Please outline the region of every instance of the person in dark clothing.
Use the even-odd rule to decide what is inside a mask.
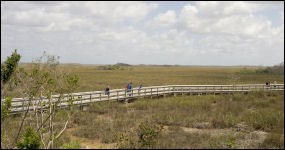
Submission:
[[[105,95],[108,95],[109,97],[110,91],[109,93],[110,88],[109,90],[109,84],[105,90]]]
[[[140,95],[140,92],[142,88],[142,84],[140,84],[138,88],[138,92]]]

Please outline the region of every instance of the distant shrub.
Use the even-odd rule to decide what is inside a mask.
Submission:
[[[258,69],[257,68],[256,73],[261,74],[273,74],[280,75],[284,75],[284,66],[274,66],[272,67],[267,67],[264,69]]]
[[[123,68],[118,65],[107,65],[105,66],[99,66],[98,69],[101,70],[123,70]]]

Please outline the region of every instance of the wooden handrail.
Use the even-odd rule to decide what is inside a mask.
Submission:
[[[134,88],[130,91],[126,91],[126,89],[114,89],[109,91],[109,95],[105,95],[104,91],[79,92],[75,93],[67,94],[63,94],[58,105],[59,107],[68,105],[68,101],[70,96],[72,97],[74,105],[79,105],[91,103],[100,101],[111,100],[118,100],[123,99],[136,98],[148,96],[156,96],[168,94],[196,93],[209,93],[214,92],[212,93],[224,92],[222,93],[231,92],[248,92],[252,90],[284,90],[284,84],[277,84],[268,86],[264,84],[240,84],[236,85],[174,85],[158,86],[142,87],[139,94],[139,88]],[[28,98],[12,98],[12,106],[11,111],[16,112],[25,110],[25,107],[29,102]],[[34,103],[36,103],[39,101],[46,102],[47,104],[48,100],[44,96],[42,99],[40,98],[30,100]],[[59,94],[55,95],[51,95],[54,102],[58,99],[60,95]],[[0,100],[4,102],[4,99]],[[33,107],[28,109],[34,109]]]

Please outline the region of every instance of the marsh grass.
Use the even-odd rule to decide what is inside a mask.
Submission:
[[[141,99],[127,104],[115,102],[111,103],[107,103],[95,104],[86,111],[83,112],[85,117],[81,117],[83,113],[78,111],[79,115],[75,114],[78,117],[73,117],[74,120],[79,119],[77,126],[82,126],[76,131],[76,136],[92,138],[100,138],[102,142],[109,143],[118,142],[119,137],[123,134],[127,134],[136,130],[141,122],[152,122],[152,124],[167,126],[171,127],[169,133],[160,135],[155,148],[232,148],[243,147],[236,142],[244,139],[234,134],[225,135],[214,137],[207,134],[185,133],[179,127],[186,127],[202,129],[232,129],[239,132],[238,124],[243,124],[241,133],[245,134],[256,130],[279,135],[284,135],[284,111],[282,107],[285,104],[283,100],[284,96],[282,92],[277,92],[268,96],[259,97],[256,93],[230,95],[186,96],[169,97],[162,99]],[[268,137],[268,142],[274,145],[272,141],[278,139],[273,137]],[[282,142],[279,138],[275,147],[282,147]],[[131,144],[122,146],[130,148],[135,147],[134,143],[128,143]],[[129,139],[136,139],[136,134],[129,134]]]
[[[284,124],[284,93],[280,91],[266,95],[256,92],[247,94],[221,95],[187,96],[180,96],[155,99],[138,99],[131,103],[109,102],[101,102],[90,105],[88,109],[84,111],[77,109],[73,110],[69,128],[76,128],[74,135],[79,137],[93,139],[99,138],[102,143],[120,143],[120,138],[123,135],[128,138],[129,142],[120,145],[116,148],[138,148],[139,146],[137,131],[141,123],[148,122],[150,126],[160,125],[163,126],[169,126],[168,131],[163,130],[159,133],[157,141],[151,148],[269,148],[277,148],[284,147]],[[254,131],[262,131],[269,134],[264,141],[246,145],[240,145],[243,141],[248,140],[246,135]],[[203,130],[230,129],[234,132],[217,136],[213,136],[208,133],[187,133],[180,128],[185,127]],[[11,121],[4,121],[4,127],[11,132],[7,133],[8,141],[13,139],[15,134],[13,129],[17,129],[19,122],[15,121],[20,117],[12,117]],[[63,144],[71,142],[67,135],[63,134],[61,140],[57,141],[55,145],[59,147]],[[63,111],[58,111],[55,120],[64,118],[65,116]]]
[[[149,147],[144,148],[284,148],[284,114],[284,91],[264,92],[266,91],[255,91],[247,94],[219,95],[187,96],[172,96],[157,99],[141,98],[130,103],[110,102],[100,102],[89,105],[88,109],[84,111],[78,109],[68,110],[72,114],[68,128],[75,128],[73,135],[84,138],[93,139],[99,138],[102,143],[120,143],[122,136],[129,141],[119,145],[115,148],[140,148],[139,138],[137,132],[140,124],[148,122],[149,127],[159,126],[168,127],[161,130],[157,136],[157,142]],[[145,86],[163,85],[172,84],[233,84],[233,81],[237,84],[264,83],[267,81],[277,81],[277,83],[284,83],[284,76],[260,74],[255,74],[251,71],[245,71],[240,74],[241,67],[147,67],[139,66],[133,67],[128,67],[121,70],[101,70],[94,66],[67,66],[63,65],[62,68],[68,71],[72,71],[80,76],[80,84],[77,91],[86,91],[103,90],[108,82],[112,90],[113,88],[124,88],[127,83],[132,80],[135,88],[140,81]],[[15,138],[16,131],[19,127],[20,116],[11,116],[1,123],[1,131],[5,128],[2,133],[5,133],[6,139],[4,147],[9,147]],[[232,132],[214,136],[208,132],[196,133],[189,133],[181,129],[182,127],[203,130],[232,130]],[[65,132],[60,139],[54,143],[58,149],[66,143],[73,143]],[[254,137],[247,135],[255,131],[261,131],[267,133],[264,141],[260,141],[258,136]],[[55,116],[55,120],[62,120],[66,119],[66,112],[59,110]],[[26,121],[25,126],[30,125]],[[244,141],[250,141],[248,144]],[[255,68],[247,68],[250,70]]]
[[[170,85],[174,84],[176,85],[183,84],[181,85],[187,84],[191,85],[198,84],[253,84],[259,83],[261,84],[269,81],[277,81],[277,83],[284,83],[284,75],[257,74],[253,73],[258,67],[246,67],[246,69],[243,67],[208,67],[186,66],[169,67],[149,66],[121,66],[122,70],[101,70],[100,66],[92,65],[61,65],[62,70],[68,72],[73,72],[79,76],[79,86],[76,92],[96,91],[100,90],[104,90],[108,83],[111,89],[118,89],[125,88],[128,82],[132,81],[134,87],[138,87],[139,83],[141,83],[145,86],[166,85]],[[25,64],[18,65],[28,71],[31,70],[31,65]],[[14,96],[20,95],[13,91],[9,92]],[[243,70],[248,70],[244,73]]]

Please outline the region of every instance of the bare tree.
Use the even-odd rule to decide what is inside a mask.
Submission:
[[[67,116],[68,116],[66,120],[62,120],[56,123],[62,124],[62,129],[54,128],[55,124],[55,118],[54,116],[56,111],[60,105],[61,99],[69,96],[70,94],[77,86],[79,78],[73,74],[64,72],[59,65],[59,57],[52,56],[44,54],[44,55],[35,61],[33,62],[32,69],[29,73],[23,70],[19,70],[15,76],[16,81],[17,80],[20,87],[20,91],[23,95],[26,105],[24,105],[22,109],[26,110],[22,118],[21,124],[18,130],[16,138],[14,144],[18,143],[19,137],[25,122],[28,122],[30,126],[34,127],[40,136],[43,148],[53,148],[54,140],[58,139],[62,134],[66,128],[70,118],[69,110],[64,110]],[[57,94],[57,96],[53,96],[53,94]]]

